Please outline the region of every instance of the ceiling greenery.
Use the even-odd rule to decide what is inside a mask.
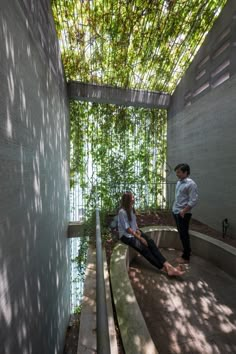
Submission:
[[[162,91],[172,93],[212,25],[227,0],[56,0],[52,0],[52,7],[67,81],[76,80],[82,82],[145,90]],[[122,190],[132,188],[139,197],[139,202],[142,207],[158,207],[164,196],[163,182],[165,178],[166,138],[166,111],[98,104],[72,101],[70,105],[71,133],[71,186],[79,186],[82,198],[80,207],[87,209],[94,204],[94,184],[99,193],[103,206],[108,209],[114,208]],[[73,194],[76,188],[72,188]]]
[[[79,0],[53,0],[52,5],[58,35],[60,42],[64,66],[67,80],[76,80],[88,83],[104,84],[120,87],[163,91],[172,93],[210,28],[227,0]]]

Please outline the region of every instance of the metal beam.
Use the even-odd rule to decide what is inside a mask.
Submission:
[[[139,107],[167,109],[169,107],[170,99],[170,94],[161,92],[130,89],[119,88],[117,87],[90,84],[74,81],[68,82],[68,93],[69,99],[101,103],[113,104],[118,105]]]
[[[97,325],[97,354],[110,354],[110,344],[108,323],[107,306],[106,300],[105,283],[104,277],[103,258],[102,245],[101,234],[100,221],[99,210],[100,209],[96,208],[96,303]]]

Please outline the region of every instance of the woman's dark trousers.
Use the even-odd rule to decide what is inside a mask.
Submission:
[[[148,245],[148,247],[145,246],[141,241],[134,237],[129,238],[125,236],[121,236],[121,241],[126,244],[133,248],[138,252],[145,258],[153,265],[159,269],[163,269],[163,265],[166,261],[165,257],[162,255],[155,243],[155,242],[140,230],[139,231],[141,232],[141,236],[147,241]]]
[[[182,217],[178,214],[173,214],[176,224],[180,237],[183,247],[183,251],[182,258],[186,260],[190,260],[191,250],[189,232],[189,224],[191,217],[192,214],[190,213],[186,213],[184,216],[184,218]]]

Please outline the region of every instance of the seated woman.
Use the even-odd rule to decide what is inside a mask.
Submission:
[[[127,192],[123,194],[121,202],[121,207],[118,214],[118,227],[120,240],[124,243],[128,245],[136,250],[142,255],[153,265],[159,269],[165,272],[170,276],[182,276],[185,272],[180,269],[173,267],[165,258],[161,253],[153,240],[151,239],[140,230],[139,230],[137,225],[135,211],[134,206],[134,197],[131,192]]]

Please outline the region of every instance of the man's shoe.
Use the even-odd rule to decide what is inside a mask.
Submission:
[[[175,261],[180,264],[189,264],[190,261],[183,258],[182,257],[178,257],[178,259],[177,257]]]

